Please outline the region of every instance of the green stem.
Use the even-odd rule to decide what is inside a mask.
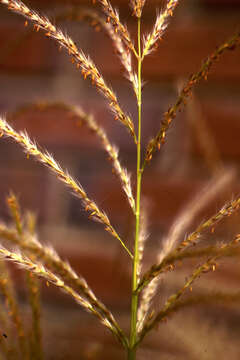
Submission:
[[[137,181],[136,204],[136,221],[135,236],[134,257],[133,262],[132,285],[132,293],[131,316],[131,327],[129,347],[128,354],[128,360],[136,360],[136,349],[135,345],[137,340],[137,328],[136,330],[137,322],[138,294],[136,291],[137,286],[137,272],[139,264],[139,241],[140,219],[140,209],[141,187],[142,172],[141,167],[141,95],[141,72],[142,68],[141,49],[141,20],[142,19],[138,18],[138,130],[137,153]]]

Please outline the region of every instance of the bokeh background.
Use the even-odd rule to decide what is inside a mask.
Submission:
[[[69,113],[53,106],[47,109],[40,107],[40,103],[59,102],[81,106],[86,112],[94,115],[120,150],[120,159],[132,174],[132,182],[135,187],[135,173],[136,152],[132,140],[122,125],[115,121],[104,100],[88,80],[84,81],[64,50],[60,53],[53,40],[47,39],[42,32],[33,31],[31,24],[24,26],[24,19],[0,6],[0,109],[17,129],[26,129],[30,136],[51,153],[83,186],[86,191],[109,216],[130,247],[133,242],[133,219],[124,196],[97,139]],[[168,134],[166,143],[146,170],[143,183],[144,206],[148,211],[149,234],[144,261],[146,269],[153,262],[161,248],[161,241],[180,212],[194,198],[197,202],[202,189],[213,179],[220,179],[222,169],[232,175],[218,193],[208,201],[183,235],[194,229],[201,221],[214,213],[227,201],[239,195],[240,123],[240,50],[225,52],[214,66],[207,81],[200,81],[184,111],[178,114]],[[9,140],[0,138],[0,216],[5,221],[9,220],[5,199],[11,189],[16,193],[23,209],[29,209],[37,214],[39,239],[45,243],[53,245],[89,283],[96,293],[114,312],[124,328],[128,329],[130,298],[130,262],[118,243],[103,230],[102,226],[91,222],[78,200],[45,168],[26,156],[18,146]],[[181,1],[157,50],[147,58],[143,68],[143,143],[146,144],[159,128],[162,115],[175,100],[181,87],[190,75],[199,69],[204,59],[219,45],[239,30],[240,0],[194,0]],[[145,341],[139,359],[212,359],[217,356],[221,359],[239,359],[240,352],[238,344],[240,314],[239,306],[227,307],[218,306],[186,311],[163,324]],[[47,359],[123,359],[121,351],[108,333],[89,315],[84,313],[69,299],[52,286],[48,287],[43,284],[42,289],[44,307],[43,316],[44,342]],[[94,24],[81,19],[82,10],[90,6],[99,12],[99,7],[86,0],[27,0],[26,4],[49,16],[58,25],[68,33],[85,53],[89,54],[108,82],[117,93],[123,108],[127,110],[136,121],[136,100],[107,35]],[[219,271],[201,281],[200,288],[234,290],[240,285],[238,260],[224,261]],[[164,280],[159,294],[162,301],[182,284],[191,267],[191,262]],[[216,229],[213,241],[231,240],[240,229],[237,214]],[[153,26],[157,9],[162,9],[164,1],[146,0],[143,19],[145,33]],[[121,17],[134,37],[137,25],[126,0],[113,0],[113,5],[118,7]],[[20,275],[18,270],[14,274],[21,304],[27,308]],[[79,17],[79,21],[71,20],[71,14]]]

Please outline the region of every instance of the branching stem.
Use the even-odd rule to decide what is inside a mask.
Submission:
[[[136,329],[137,321],[138,293],[136,293],[136,289],[138,284],[137,274],[137,270],[139,265],[139,244],[140,218],[140,209],[141,187],[142,174],[141,165],[141,102],[141,96],[142,98],[141,89],[141,75],[142,67],[141,44],[141,18],[138,18],[138,130],[137,153],[137,180],[136,203],[136,222],[135,235],[134,258],[133,264],[132,283],[132,293],[131,316],[131,331],[130,336],[128,356],[128,360],[136,360],[136,353],[137,331]]]

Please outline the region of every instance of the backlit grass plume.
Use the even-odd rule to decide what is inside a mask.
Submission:
[[[198,279],[218,269],[222,258],[240,258],[240,236],[238,231],[230,238],[205,245],[201,240],[218,224],[238,211],[240,206],[239,196],[224,205],[209,218],[198,221],[198,226],[190,232],[189,228],[209,202],[229,186],[236,176],[233,170],[225,170],[222,162],[211,181],[187,205],[177,216],[156,253],[155,263],[146,270],[145,263],[146,239],[151,236],[149,228],[151,224],[147,203],[142,195],[142,182],[147,166],[155,153],[167,140],[169,130],[178,111],[183,109],[193,89],[202,79],[206,79],[211,69],[225,51],[234,49],[240,44],[240,31],[216,48],[182,87],[176,100],[163,115],[159,125],[159,130],[148,142],[144,150],[142,142],[142,122],[149,119],[143,119],[142,108],[143,64],[147,56],[156,50],[168,27],[181,0],[166,0],[162,10],[158,11],[150,32],[144,34],[142,27],[145,0],[129,0],[129,13],[136,23],[136,33],[132,34],[131,27],[121,21],[120,15],[109,0],[96,0],[99,9],[79,9],[79,5],[69,12],[65,10],[56,16],[56,21],[50,21],[48,17],[30,8],[20,0],[0,0],[0,4],[12,12],[24,17],[26,26],[32,24],[34,31],[41,31],[49,38],[55,41],[58,47],[66,49],[66,54],[79,70],[84,78],[89,78],[93,86],[102,94],[113,117],[125,127],[132,136],[131,146],[135,146],[136,156],[135,176],[131,175],[132,187],[129,170],[123,167],[120,161],[119,151],[109,138],[101,123],[91,115],[91,111],[84,112],[81,107],[61,102],[48,101],[40,104],[31,104],[24,107],[19,106],[11,116],[16,120],[19,114],[25,115],[29,110],[38,111],[43,116],[46,109],[57,109],[67,113],[68,121],[76,120],[87,127],[100,143],[108,158],[131,210],[129,223],[134,223],[131,236],[125,238],[119,235],[116,225],[87,193],[79,182],[73,179],[50,154],[35,143],[26,132],[15,130],[8,120],[8,114],[0,117],[0,132],[3,139],[10,139],[17,143],[27,155],[48,168],[80,201],[91,219],[98,221],[108,233],[121,244],[121,248],[128,256],[124,257],[124,267],[131,268],[131,288],[128,293],[131,304],[128,329],[120,323],[111,311],[96,295],[82,276],[76,272],[70,264],[59,256],[55,250],[39,241],[36,232],[34,216],[30,213],[22,213],[16,196],[11,192],[7,199],[7,205],[11,215],[11,225],[1,219],[0,224],[0,267],[1,271],[0,282],[1,301],[8,310],[7,314],[1,313],[2,325],[10,333],[8,343],[0,342],[0,355],[7,359],[40,360],[45,359],[44,338],[41,327],[40,278],[64,292],[111,332],[125,352],[127,360],[138,360],[138,350],[146,336],[161,323],[181,309],[200,304],[239,302],[239,292],[234,293],[221,291],[208,292],[204,290],[194,292],[194,286]],[[114,90],[107,83],[95,64],[76,44],[74,40],[56,25],[61,20],[69,17],[76,21],[90,19],[90,23],[107,33],[133,90],[137,111],[136,120],[124,111]],[[25,318],[18,300],[8,263],[13,263],[25,270],[24,283],[27,289],[29,303],[31,310],[31,324],[26,326]],[[182,284],[169,289],[170,294],[165,299],[158,296],[157,291],[162,276],[168,277],[170,270],[177,277],[180,262],[190,261],[192,267]],[[81,133],[81,126],[75,129]],[[157,299],[159,307],[153,302]]]

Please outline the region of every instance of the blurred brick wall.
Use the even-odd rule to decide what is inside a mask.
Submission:
[[[62,165],[79,180],[90,196],[110,215],[113,222],[122,234],[131,241],[132,218],[117,179],[111,173],[111,167],[98,143],[87,129],[81,127],[65,113],[55,109],[39,112],[31,110],[23,114],[17,112],[20,107],[38,102],[55,101],[79,105],[87,112],[91,112],[106,129],[109,136],[121,150],[120,159],[134,175],[135,168],[135,148],[124,128],[113,119],[103,99],[88,81],[83,80],[79,71],[71,64],[65,51],[59,52],[54,41],[48,39],[40,32],[32,31],[31,25],[24,27],[24,19],[7,11],[2,5],[0,11],[0,78],[1,82],[0,103],[0,113],[7,113],[13,125],[19,129],[25,129],[42,147],[47,148]],[[213,68],[207,82],[202,81],[194,90],[194,99],[184,112],[178,114],[169,132],[166,145],[154,159],[144,178],[143,189],[150,215],[150,231],[153,235],[149,242],[155,247],[174,219],[186,202],[192,198],[211,177],[216,168],[206,160],[205,149],[198,134],[199,128],[192,124],[192,120],[203,123],[214,144],[218,157],[224,167],[239,168],[240,102],[240,49],[223,55]],[[5,220],[7,216],[4,200],[10,188],[18,194],[23,208],[31,208],[38,213],[41,234],[44,241],[51,242],[88,279],[91,285],[104,300],[118,308],[127,309],[129,289],[129,269],[122,263],[127,261],[124,253],[120,255],[119,246],[106,234],[102,234],[101,226],[89,222],[78,201],[45,169],[22,153],[18,146],[9,141],[0,139],[0,166],[1,170],[0,187],[1,201],[0,214]],[[146,82],[143,92],[143,139],[144,145],[157,132],[163,112],[175,101],[180,86],[190,75],[198,70],[202,62],[217,46],[230,37],[239,28],[240,0],[196,0],[181,2],[157,51],[146,59],[143,69],[143,77]],[[106,35],[83,22],[60,21],[59,26],[68,32],[85,52],[89,54],[118,95],[122,105],[136,120],[136,103],[130,87],[124,79],[122,70]],[[71,5],[92,5],[90,1],[46,1],[28,0],[28,4],[53,18],[66,12]],[[204,215],[212,213],[228,199],[239,193],[238,177],[230,187],[208,206]],[[143,19],[145,32],[154,24],[156,6],[161,9],[162,1],[147,1]],[[114,1],[133,34],[136,28],[135,20],[131,15],[125,0]],[[149,251],[152,259],[155,250]]]

